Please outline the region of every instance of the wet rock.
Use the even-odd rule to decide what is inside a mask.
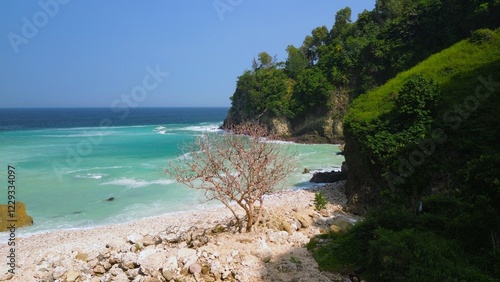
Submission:
[[[347,173],[345,172],[340,171],[340,172],[336,171],[333,171],[329,172],[320,172],[314,173],[312,178],[311,178],[310,182],[317,183],[332,183],[344,180],[348,179],[347,178]]]

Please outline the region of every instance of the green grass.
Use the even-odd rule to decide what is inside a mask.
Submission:
[[[345,117],[346,125],[354,127],[358,124],[367,124],[378,118],[382,115],[390,112],[394,106],[394,99],[402,85],[408,78],[417,74],[425,74],[425,76],[432,79],[443,87],[443,101],[447,101],[456,100],[456,90],[465,89],[475,89],[464,84],[465,80],[461,79],[462,76],[473,73],[478,69],[493,62],[496,59],[500,58],[500,29],[492,33],[491,40],[478,44],[468,39],[464,40],[441,52],[433,55],[424,61],[407,71],[401,73],[382,86],[374,90],[360,96],[352,102],[349,112]],[[498,64],[482,71],[485,73],[499,73]],[[477,84],[477,81],[470,81],[470,83]],[[471,93],[462,93],[463,96]]]
[[[351,142],[356,145],[346,156],[346,161],[357,164],[349,167],[353,173],[368,183],[373,192],[369,196],[378,198],[383,205],[369,211],[364,220],[358,223],[346,232],[337,234],[326,234],[313,239],[308,246],[321,268],[347,274],[359,267],[365,267],[366,271],[361,278],[371,281],[471,281],[497,281],[500,277],[500,254],[492,246],[492,236],[498,233],[500,213],[500,169],[499,124],[500,102],[500,87],[495,85],[495,91],[486,99],[478,100],[477,108],[466,111],[467,117],[461,116],[456,112],[457,107],[464,107],[464,102],[476,98],[476,89],[482,85],[478,76],[500,84],[500,31],[481,30],[473,33],[472,39],[464,40],[434,55],[407,71],[401,73],[381,87],[360,96],[352,102],[344,123],[347,143]],[[397,172],[402,159],[419,150],[418,143],[429,138],[433,129],[442,129],[447,137],[443,143],[435,144],[433,152],[425,156],[425,162],[414,166],[414,172],[404,177],[405,183],[398,183],[390,190],[387,180],[382,177],[387,172]],[[440,91],[431,92],[439,96],[435,103],[418,118],[405,118],[407,104],[400,102],[419,98],[418,90],[425,86],[407,86],[418,74],[438,85]],[[423,203],[423,214],[415,214],[415,205],[420,199]],[[450,112],[460,119],[460,123],[450,121],[445,115]],[[419,106],[412,107],[410,109],[419,110]],[[401,107],[395,108],[396,100]]]

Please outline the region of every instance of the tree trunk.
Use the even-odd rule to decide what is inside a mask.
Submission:
[[[251,232],[254,222],[254,216],[253,203],[248,203],[248,210],[246,210],[247,216],[248,221],[247,222],[246,232]]]

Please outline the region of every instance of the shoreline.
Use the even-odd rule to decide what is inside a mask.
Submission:
[[[75,232],[93,229],[104,228],[110,226],[118,226],[131,224],[136,222],[149,221],[157,219],[162,220],[163,218],[176,217],[177,215],[195,213],[214,210],[225,209],[224,205],[214,200],[214,203],[205,202],[201,202],[198,204],[204,207],[166,212],[162,214],[138,218],[129,219],[122,222],[101,223],[93,225],[80,227],[58,228],[48,230],[44,230],[29,232],[22,234],[23,229],[28,229],[32,226],[20,227],[16,229],[16,238],[25,239],[36,236],[57,232]],[[287,193],[296,192],[302,190],[316,190],[330,183],[312,183],[311,181],[310,186],[300,186],[288,188],[276,191],[271,194],[264,195],[264,199],[273,198],[273,197],[282,193]],[[7,244],[9,232],[5,231],[0,233],[0,247]],[[315,172],[323,172],[328,171],[328,169],[316,169]],[[340,167],[334,167],[333,170],[340,169]],[[20,228],[22,232],[19,232]],[[235,207],[237,206],[233,203]],[[233,215],[229,213],[229,215]]]
[[[118,246],[123,249],[131,237],[156,237],[174,232],[183,233],[194,228],[198,230],[209,230],[219,225],[227,226],[228,231],[221,233],[221,236],[228,236],[227,241],[239,237],[251,236],[253,240],[257,237],[264,237],[271,232],[272,228],[262,227],[251,233],[233,234],[229,229],[232,215],[226,207],[220,206],[172,213],[136,220],[130,222],[79,229],[63,230],[57,230],[16,238],[16,274],[0,278],[7,279],[11,277],[11,281],[31,281],[36,277],[43,275],[59,276],[60,278],[73,268],[77,268],[82,279],[74,281],[91,281],[82,278],[94,276],[91,271],[92,267],[75,266],[75,254],[84,253],[89,257],[88,263],[95,263],[90,258],[96,258],[104,253],[109,252],[110,246]],[[313,204],[314,192],[320,190],[332,193],[329,210],[335,216],[345,216],[342,210],[346,202],[342,183],[324,185],[315,188],[294,190],[290,189],[276,192],[267,196],[264,203],[266,211],[289,215],[295,211],[306,210],[311,211]],[[303,236],[302,245],[308,242],[309,238],[320,231],[321,227],[307,229],[305,238],[298,228],[292,235]],[[6,242],[0,242],[0,253],[8,255],[9,249]],[[6,263],[0,263],[0,275],[7,273],[8,267]],[[217,247],[222,249],[232,245],[228,242]],[[48,257],[52,267],[41,267],[47,262]],[[317,266],[310,271],[320,273]],[[181,275],[180,268],[177,272],[173,271],[174,275]],[[64,273],[53,271],[64,268]],[[172,248],[182,247],[182,242]],[[311,262],[314,266],[315,262],[310,256]],[[255,268],[262,268],[262,265],[256,265]],[[272,244],[267,237],[269,246]],[[257,279],[247,281],[262,281]],[[242,210],[237,211],[242,215]],[[200,256],[199,260],[204,260]]]

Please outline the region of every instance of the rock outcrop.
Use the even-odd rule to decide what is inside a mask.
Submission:
[[[317,183],[332,183],[344,180],[348,179],[347,178],[347,173],[342,171],[332,171],[330,172],[320,172],[314,173],[312,178],[311,178],[310,182]]]
[[[10,223],[15,223],[15,227],[17,228],[25,226],[29,226],[33,225],[33,218],[26,213],[26,205],[22,202],[16,202],[15,205],[0,205],[0,232],[9,231],[9,227]]]
[[[343,117],[347,110],[349,97],[347,91],[337,91],[332,97],[332,106],[330,110],[326,111],[320,111],[307,113],[306,115],[293,118],[280,117],[276,116],[269,112],[265,111],[261,113],[249,113],[248,109],[243,105],[233,105],[230,109],[222,127],[249,121],[258,121],[266,126],[272,131],[282,138],[304,143],[342,143],[344,139],[343,124]]]

